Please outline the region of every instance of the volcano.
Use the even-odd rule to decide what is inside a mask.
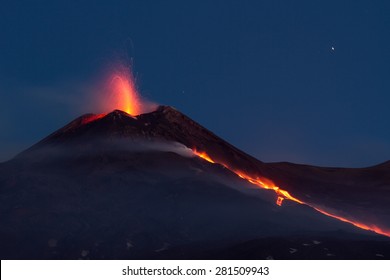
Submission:
[[[390,258],[390,163],[385,163],[374,167],[358,169],[336,168],[325,168],[287,163],[264,163],[236,148],[172,107],[160,105],[155,111],[135,116],[119,110],[99,115],[89,114],[81,116],[0,166],[0,258],[5,259],[218,259],[226,258],[241,259],[253,258],[306,259],[377,259]]]

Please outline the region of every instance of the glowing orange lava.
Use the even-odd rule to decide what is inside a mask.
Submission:
[[[241,178],[246,180],[247,181],[264,189],[267,189],[274,190],[278,197],[277,200],[277,204],[281,207],[283,199],[287,199],[294,201],[300,204],[304,204],[305,203],[297,199],[292,196],[286,191],[281,189],[277,186],[270,180],[266,178],[263,177],[259,178],[261,177],[254,178],[236,170],[233,170],[226,165],[223,164],[223,166],[234,172],[236,174]],[[278,199],[280,198],[284,198],[282,199]]]
[[[101,118],[105,116],[107,114],[95,114],[97,115],[93,115],[85,117],[82,119],[81,124],[84,125],[88,123],[92,122]]]
[[[300,204],[304,204],[309,206],[321,213],[325,215],[353,225],[357,227],[365,230],[372,231],[376,233],[390,237],[390,232],[382,229],[375,225],[368,225],[351,220],[328,212],[310,204],[302,201],[296,198],[291,195],[285,190],[281,189],[277,186],[270,180],[266,178],[262,177],[258,177],[254,178],[240,171],[232,169],[227,165],[223,163],[215,162],[207,153],[198,151],[193,148],[193,153],[199,157],[211,163],[219,164],[223,166],[231,171],[241,178],[251,183],[264,189],[274,190],[277,195],[276,205],[281,206],[285,199],[294,201]]]
[[[139,98],[138,94],[136,89],[134,80],[131,74],[126,74],[120,73],[122,74],[116,74],[113,76],[111,81],[112,89],[115,101],[115,108],[123,111],[133,116],[138,115],[142,112],[141,104]]]
[[[281,205],[283,200],[284,199],[288,199],[296,202],[300,204],[303,204],[303,202],[293,197],[286,191],[281,189],[277,186],[270,180],[266,178],[262,177],[258,177],[254,178],[250,176],[249,176],[242,172],[231,168],[227,165],[223,163],[218,163],[233,172],[241,178],[247,181],[264,189],[267,189],[274,190],[278,196],[278,200],[281,204],[277,203],[280,207]],[[193,153],[199,157],[211,163],[216,163],[208,154],[204,152],[200,152],[195,149],[193,149]],[[283,199],[279,199],[279,197]]]
[[[278,196],[276,203],[278,206],[281,206],[283,202],[284,198],[285,197]]]
[[[193,153],[199,157],[200,157],[207,161],[211,163],[216,163],[204,152],[199,152],[194,149],[193,152]]]

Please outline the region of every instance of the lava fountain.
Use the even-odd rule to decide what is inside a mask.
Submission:
[[[138,92],[137,92],[134,79],[130,72],[126,76],[126,73],[118,73],[113,75],[110,83],[111,87],[111,98],[114,99],[112,104],[115,108],[123,111],[133,116],[138,115],[142,112],[142,105],[140,101]]]
[[[102,90],[94,90],[91,97],[92,97],[96,106],[93,111],[106,114],[115,110],[120,110],[125,112],[130,115],[135,116],[155,110],[157,106],[154,104],[142,98],[137,90],[136,81],[130,69],[124,66],[119,65],[107,76],[103,80],[105,81],[98,88]]]

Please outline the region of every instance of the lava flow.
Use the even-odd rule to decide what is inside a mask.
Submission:
[[[365,230],[372,231],[378,234],[384,235],[390,237],[390,232],[381,229],[375,225],[368,226],[368,225],[353,221],[348,219],[328,212],[317,207],[304,202],[290,195],[288,191],[281,189],[277,186],[270,180],[266,178],[260,177],[255,178],[248,175],[240,171],[233,169],[226,165],[226,164],[214,161],[208,154],[204,152],[200,152],[193,148],[193,153],[197,156],[211,163],[215,164],[219,164],[236,174],[236,175],[252,184],[265,189],[273,190],[277,195],[276,205],[281,206],[285,199],[294,201],[300,204],[304,204],[309,206],[319,212],[325,215],[353,225],[357,227]]]
[[[300,204],[304,204],[305,203],[293,197],[286,191],[281,189],[277,186],[270,180],[266,178],[259,178],[261,177],[254,178],[250,176],[249,176],[242,172],[237,170],[234,170],[225,164],[223,163],[218,163],[219,164],[223,166],[233,172],[241,178],[247,181],[264,189],[267,189],[274,190],[278,196],[277,203],[280,207],[281,206],[284,199],[288,199],[296,202]],[[200,152],[195,149],[193,149],[193,153],[199,157],[211,163],[216,163],[218,162],[213,161],[208,154],[204,152]]]
[[[107,114],[95,114],[97,115],[93,115],[87,116],[82,119],[81,124],[84,125],[91,122],[95,121],[104,117]]]

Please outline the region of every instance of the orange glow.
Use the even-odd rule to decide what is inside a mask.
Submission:
[[[196,155],[201,158],[202,158],[207,161],[211,163],[216,163],[204,152],[197,152],[194,148],[193,153]]]
[[[388,231],[383,230],[377,226],[375,225],[368,225],[354,221],[350,220],[334,214],[332,214],[326,211],[320,209],[311,205],[307,204],[319,212],[325,215],[339,220],[344,222],[349,223],[359,228],[366,230],[372,231],[376,233],[390,237],[390,232]]]
[[[276,203],[278,206],[282,206],[282,205],[284,198],[285,197],[278,196]]]
[[[93,112],[106,113],[106,114],[115,110],[120,110],[134,117],[144,113],[155,111],[158,106],[154,103],[142,98],[137,89],[137,84],[131,69],[130,66],[118,63],[103,76],[99,77],[99,82],[96,87],[93,87],[90,93],[92,101],[87,105],[91,107],[88,111]]]
[[[88,116],[83,118],[81,122],[82,125],[92,122],[101,118],[105,116],[107,114],[96,114],[98,115],[94,115]]]
[[[141,106],[139,98],[132,75],[128,73],[118,73],[113,76],[111,81],[112,91],[114,102],[115,109],[121,110],[133,116],[138,115],[142,112]]]
[[[375,225],[368,225],[351,220],[328,212],[310,204],[311,203],[306,203],[296,198],[291,195],[285,190],[280,189],[280,187],[276,186],[272,181],[266,178],[262,177],[258,177],[254,178],[240,171],[231,168],[223,163],[215,162],[208,154],[204,152],[200,152],[193,149],[193,153],[199,157],[211,163],[216,163],[221,165],[233,172],[238,176],[243,179],[261,188],[266,189],[273,190],[277,195],[276,205],[281,206],[285,199],[294,201],[300,204],[304,204],[309,206],[321,213],[325,215],[353,225],[357,227],[365,230],[372,231],[378,234],[384,235],[390,237],[390,231],[386,231],[382,229]]]
[[[304,204],[303,202],[293,197],[286,191],[281,189],[277,186],[270,180],[266,178],[262,177],[261,179],[260,177],[254,178],[249,176],[239,171],[237,171],[233,170],[226,165],[222,164],[224,166],[232,171],[236,174],[241,178],[246,180],[247,181],[264,189],[268,189],[276,191],[275,192],[278,196],[277,201],[277,205],[281,206],[282,202],[284,199],[288,199],[296,202],[300,204]]]

